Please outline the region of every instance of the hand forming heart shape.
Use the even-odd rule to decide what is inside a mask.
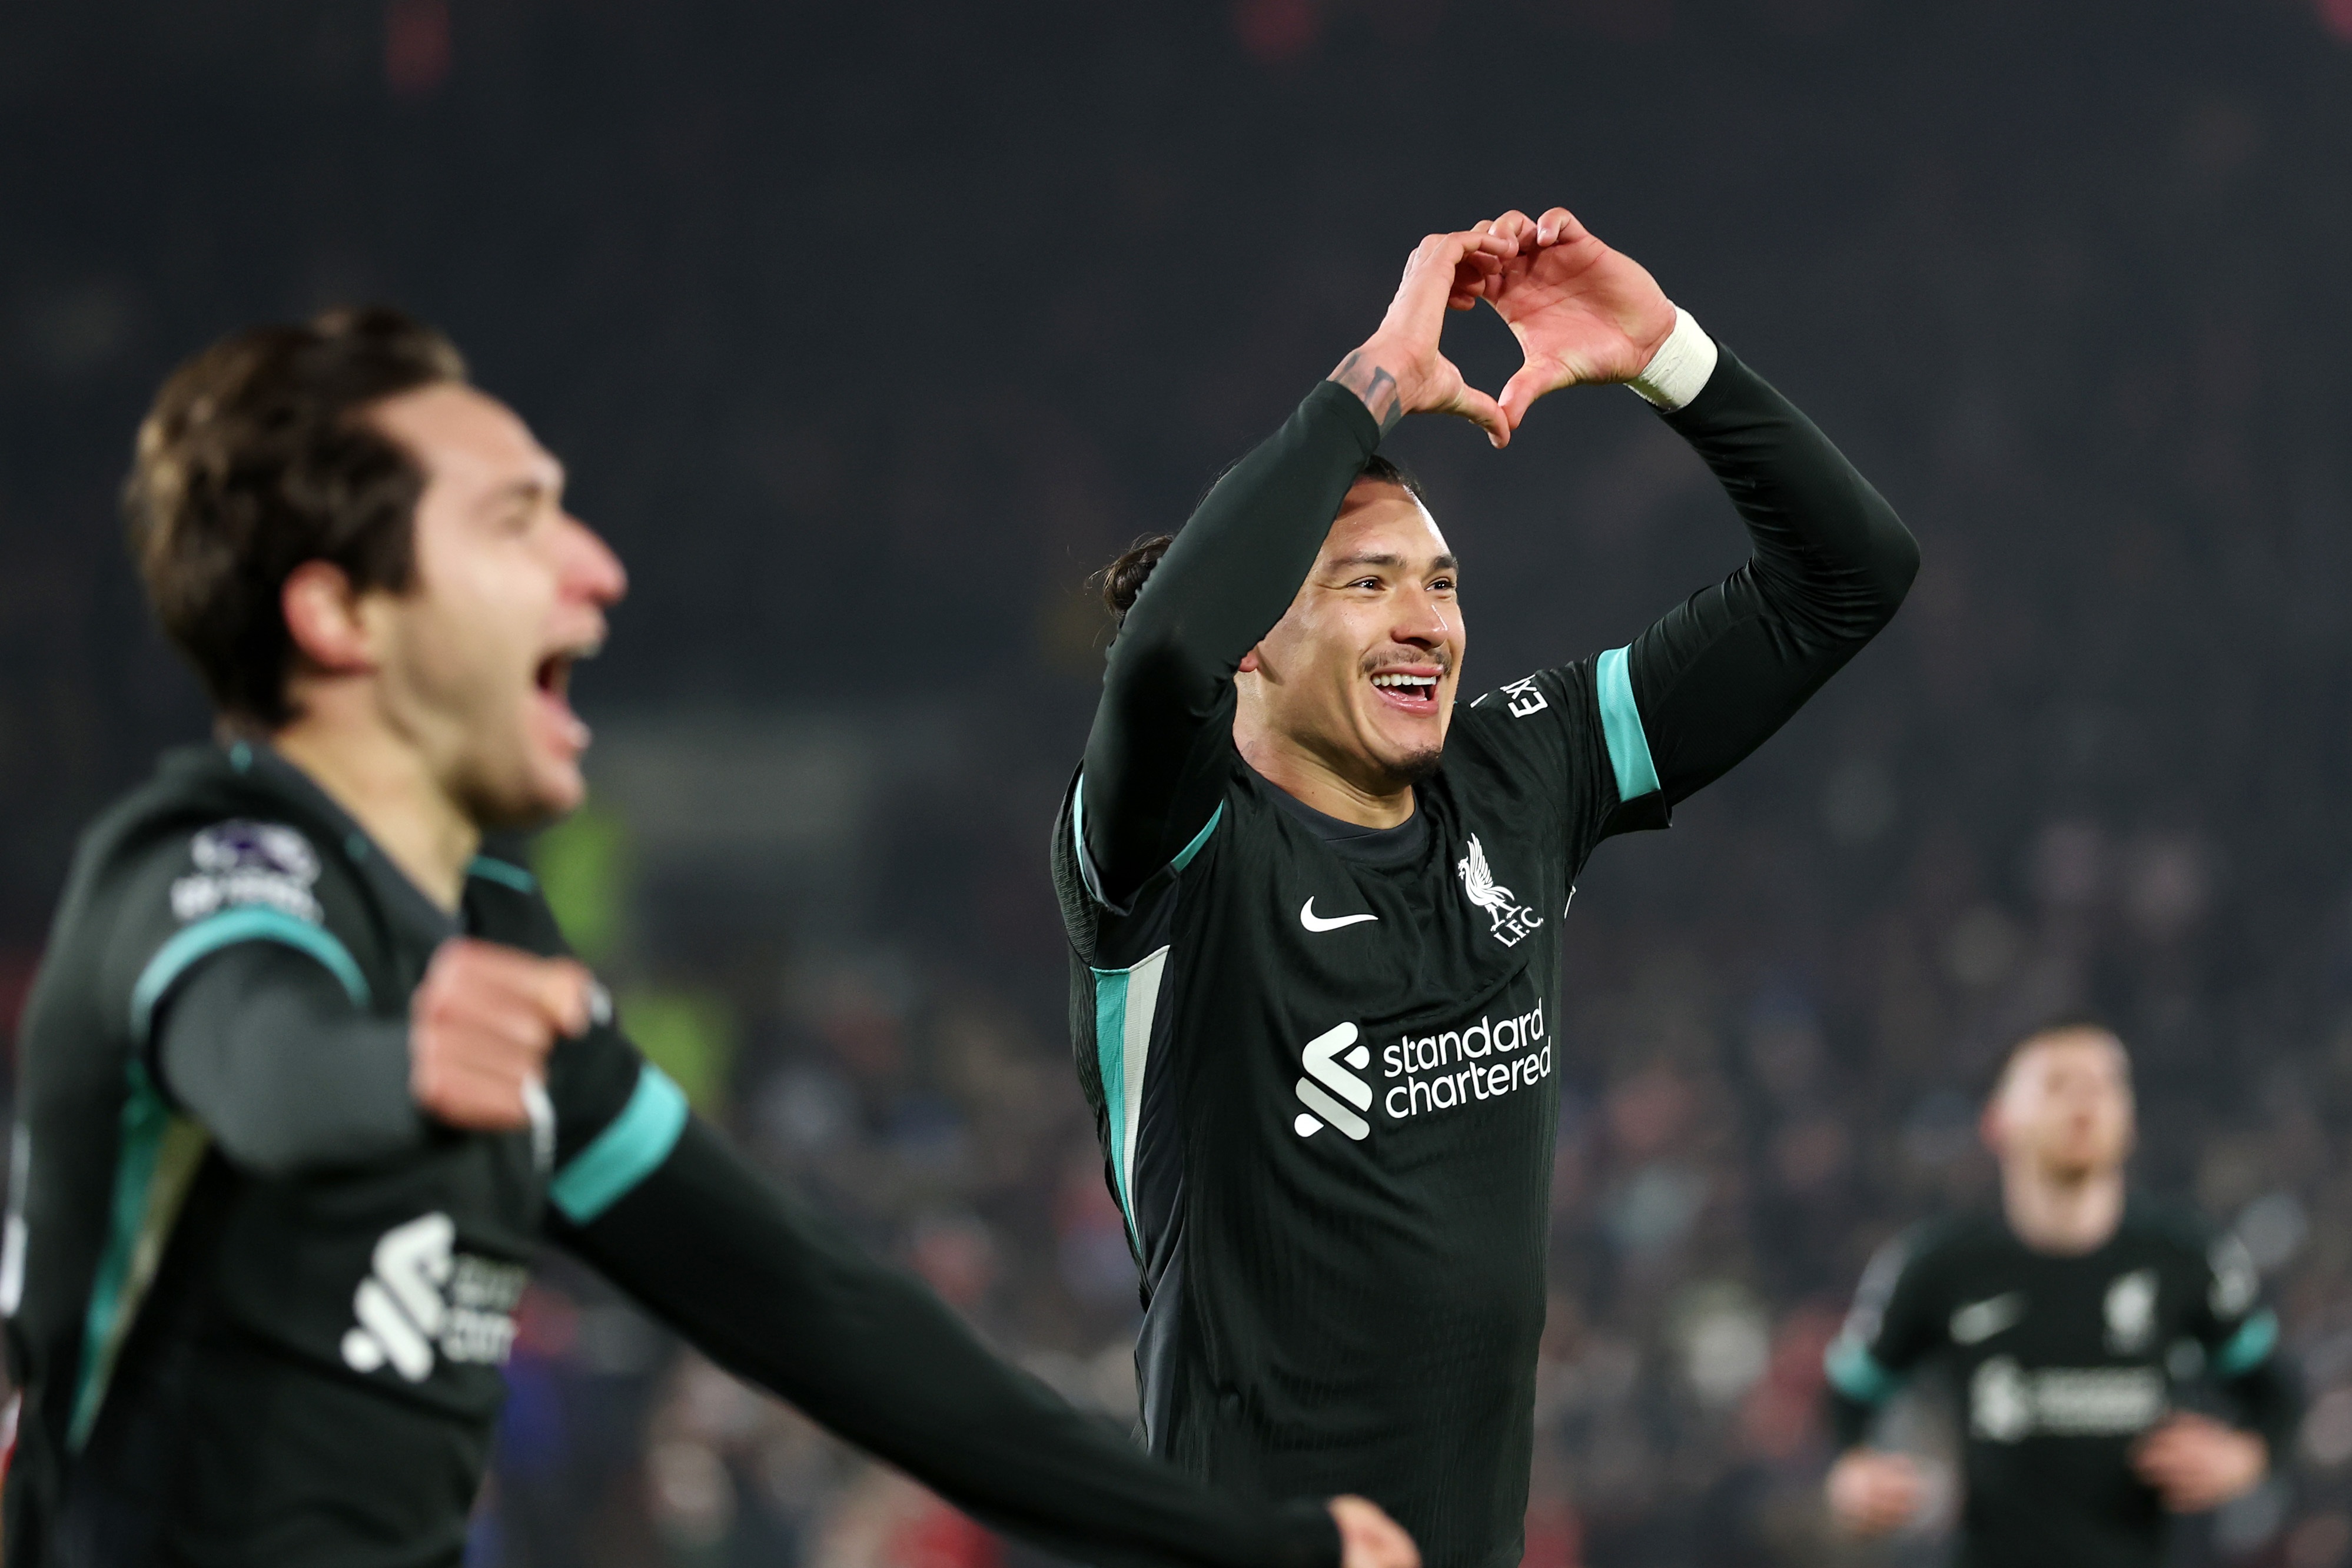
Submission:
[[[1506,444],[1534,402],[1550,391],[1576,384],[1628,381],[1640,374],[1675,327],[1675,310],[1649,272],[1590,233],[1564,208],[1552,208],[1535,220],[1516,210],[1474,229],[1428,236],[1414,251],[1381,327],[1333,373],[1331,379],[1356,391],[1386,431],[1407,412],[1453,413],[1480,425],[1498,448]],[[1469,310],[1482,298],[1494,307],[1521,343],[1524,363],[1497,400],[1469,385],[1438,347],[1445,311]]]

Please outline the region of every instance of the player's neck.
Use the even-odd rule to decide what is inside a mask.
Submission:
[[[422,752],[386,727],[354,711],[355,704],[331,700],[308,701],[297,720],[269,736],[272,746],[318,784],[423,893],[446,910],[455,911],[461,901],[467,869],[479,847],[479,830],[436,778]]]
[[[2021,1163],[2002,1170],[2003,1207],[2011,1229],[2028,1247],[2039,1252],[2066,1255],[2088,1254],[2104,1245],[2119,1227],[2126,1202],[2126,1181],[2121,1168],[2090,1173],[2074,1180],[2058,1176]]]
[[[1413,785],[1397,785],[1393,791],[1352,778],[1253,712],[1245,700],[1233,714],[1233,745],[1260,778],[1311,809],[1361,827],[1397,827],[1413,816]]]
[[[1237,732],[1236,741],[1244,761],[1270,783],[1317,812],[1352,825],[1375,829],[1393,828],[1411,819],[1416,807],[1412,785],[1404,784],[1391,793],[1381,793],[1352,781],[1313,754],[1280,743],[1264,733],[1249,738]]]

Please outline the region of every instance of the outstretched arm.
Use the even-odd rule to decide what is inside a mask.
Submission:
[[[1347,1568],[1418,1568],[1408,1537],[1367,1503],[1261,1505],[1218,1495],[1151,1459],[1107,1423],[1083,1415],[990,1353],[937,1299],[909,1278],[870,1260],[843,1236],[750,1172],[700,1123],[688,1123],[660,1166],[600,1212],[551,1216],[556,1237],[725,1367],[789,1400],[839,1435],[899,1468],[986,1522],[1076,1562],[1120,1565],[1199,1564],[1203,1568],[1336,1568],[1345,1537]]]
[[[1289,609],[1354,479],[1386,432],[1409,412],[1445,412],[1477,423],[1498,447],[1508,440],[1508,426],[1495,401],[1468,386],[1438,348],[1446,312],[1469,309],[1518,241],[1512,236],[1476,231],[1427,237],[1413,253],[1382,326],[1306,398],[1283,427],[1225,474],[1172,542],[1127,616],[1110,653],[1105,688],[1087,748],[1078,803],[1087,873],[1095,898],[1124,909],[1142,885],[1199,838],[1217,805],[1223,747],[1231,729],[1233,678],[1243,658]]]
[[[1726,489],[1751,535],[1751,559],[1735,574],[1669,612],[1633,644],[1626,664],[1663,805],[1672,805],[1713,780],[1760,744],[1893,616],[1918,568],[1917,545],[1891,508],[1810,420],[1671,303],[1647,270],[1596,238],[1563,208],[1533,219],[1509,213],[1492,227],[1516,242],[1485,292],[1520,342],[1526,361],[1499,400],[1516,427],[1536,400],[1560,387],[1601,382],[1631,383],[1696,449]]]

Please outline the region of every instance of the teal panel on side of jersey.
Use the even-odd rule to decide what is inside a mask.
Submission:
[[[2249,1318],[2212,1359],[2212,1369],[2216,1376],[2227,1378],[2240,1375],[2261,1364],[2274,1350],[2280,1331],[2277,1319],[2273,1311],[2266,1309]]]
[[[536,877],[524,868],[486,856],[478,856],[468,864],[467,876],[500,883],[521,893],[534,892],[538,886]]]
[[[1628,647],[1602,652],[1595,666],[1595,680],[1603,731],[1621,801],[1630,801],[1657,791],[1660,786],[1630,680]]]
[[[685,1093],[659,1068],[645,1063],[630,1099],[614,1121],[555,1176],[550,1189],[551,1201],[574,1224],[589,1225],[640,1183],[667,1158],[690,1118]]]
[[[1124,1218],[1133,1229],[1127,1173],[1124,1163],[1126,1098],[1124,1080],[1124,1048],[1126,1012],[1129,978],[1127,971],[1095,969],[1096,1046],[1108,1126],[1108,1150],[1112,1166],[1112,1177]]]
[[[355,960],[341,942],[324,928],[272,907],[249,905],[215,913],[180,931],[160,947],[134,983],[131,1003],[131,1025],[134,1039],[144,1042],[155,1007],[188,969],[203,958],[226,947],[251,941],[271,941],[311,955],[333,973],[357,1006],[369,1005],[371,991]]]
[[[1833,1342],[1824,1358],[1824,1368],[1831,1384],[1847,1396],[1865,1404],[1879,1404],[1891,1395],[1899,1385],[1900,1380],[1882,1365],[1857,1342],[1843,1336]]]
[[[1097,1048],[1108,1127],[1108,1150],[1119,1202],[1131,1233],[1135,1230],[1132,1174],[1157,1002],[1161,991],[1170,948],[1163,946],[1136,964],[1121,970],[1093,969],[1096,984]]]
[[[197,1122],[174,1114],[158,1093],[142,1064],[134,1059],[129,1068],[129,1090],[121,1113],[121,1144],[110,1206],[108,1239],[91,1284],[68,1436],[68,1447],[79,1451],[91,1432],[121,1347],[163,1256],[163,1247],[209,1141]]]

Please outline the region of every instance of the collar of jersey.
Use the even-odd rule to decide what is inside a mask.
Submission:
[[[208,771],[216,767],[244,790],[256,792],[294,807],[323,837],[318,847],[341,858],[375,896],[387,917],[432,944],[462,932],[462,919],[445,911],[415,886],[345,810],[303,770],[265,742],[242,740],[219,747],[196,749],[195,763]]]

